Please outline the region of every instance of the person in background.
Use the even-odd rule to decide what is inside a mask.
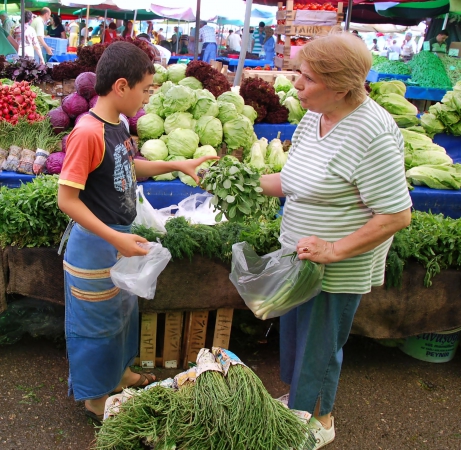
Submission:
[[[35,55],[35,59],[39,61],[43,60],[48,59],[49,56],[53,55],[53,51],[51,47],[47,45],[44,39],[45,35],[45,26],[49,20],[51,15],[51,9],[45,7],[40,10],[40,15],[33,19],[30,26],[34,29],[38,40],[42,50]],[[41,53],[42,57],[38,54]]]
[[[362,39],[362,38],[358,32],[357,30],[353,30],[352,33],[353,35],[361,39]]]
[[[412,58],[416,52],[416,45],[413,39],[412,38],[412,34],[411,32],[407,32],[405,36],[404,40],[401,46],[401,55],[404,61],[406,62],[412,59]]]
[[[441,30],[436,36],[429,40],[430,47],[430,51],[438,53],[445,54],[447,53],[447,46],[446,42],[449,36],[449,33],[445,30]]]
[[[240,52],[241,50],[241,38],[238,32],[234,32],[229,35],[228,40],[228,49],[229,51]]]
[[[69,32],[69,22],[67,22],[69,21],[65,22],[64,27],[65,31],[68,36]]]
[[[18,45],[18,55],[28,57],[34,59],[35,54],[37,56],[41,64],[45,64],[44,56],[41,51],[39,42],[35,30],[31,25],[32,20],[33,16],[31,12],[26,9],[24,19],[25,17],[24,28],[24,52],[22,51],[21,26],[20,24],[14,29],[13,34],[14,39]]]
[[[135,38],[136,37],[136,33],[133,29],[133,22],[130,20],[129,20],[125,22],[125,27],[122,33],[122,37],[124,38],[128,37],[131,37]]]
[[[101,21],[96,27],[95,26],[91,35],[91,37],[100,36],[104,27],[104,21]]]
[[[9,18],[7,11],[3,10],[4,11],[0,11],[0,18],[2,22],[2,26],[3,30],[5,30],[8,35],[11,35],[14,28],[15,28],[15,24],[11,18]]]
[[[69,47],[77,48],[79,41],[79,29],[80,31],[79,25],[74,19],[69,25]]]
[[[115,23],[113,22],[112,21],[106,29],[104,35],[104,43],[111,43],[117,36],[117,27]]]
[[[270,26],[266,26],[265,29],[265,38],[263,44],[264,59],[269,61],[273,61],[275,56],[275,44],[274,31]]]
[[[192,55],[194,55],[195,51],[195,27],[192,27],[189,32],[188,49],[188,53]]]
[[[231,35],[232,37],[233,31],[231,28],[228,32],[228,35],[226,39],[226,48],[229,49],[229,42]]]
[[[171,44],[173,52],[178,53],[179,53],[180,48],[179,45],[179,41],[181,36],[181,32],[178,26],[174,27],[174,33],[171,38]]]
[[[286,198],[280,232],[286,243],[296,249],[297,257],[325,265],[321,293],[280,317],[280,364],[282,381],[290,385],[290,392],[279,399],[293,409],[307,411],[306,418],[311,415],[308,425],[316,440],[315,450],[323,448],[335,439],[335,430],[332,412],[339,381],[345,345],[362,295],[383,284],[386,259],[394,234],[409,225],[411,218],[411,202],[405,178],[403,138],[392,116],[367,95],[364,84],[372,64],[372,56],[365,43],[347,32],[329,34],[310,41],[297,53],[296,62],[301,74],[295,84],[301,104],[307,111],[293,135],[287,162],[280,173],[261,176],[260,184],[264,194]],[[345,448],[340,444],[335,448]]]
[[[160,43],[162,41],[166,40],[165,37],[165,35],[163,33],[163,28],[160,28],[158,31],[158,43]]]
[[[148,33],[140,33],[137,37],[137,39],[140,39],[145,41],[151,46],[155,56],[155,58],[154,62],[160,64],[162,63],[162,58],[165,63],[165,65],[169,63],[168,62],[171,56],[171,52],[163,47],[159,45],[153,44],[150,38],[147,34]]]
[[[265,33],[264,31],[265,27],[265,23],[260,21],[259,26],[256,30],[255,30],[251,37],[251,53],[257,54],[259,55],[263,49],[263,45],[265,37]]]
[[[250,37],[249,35],[247,51],[249,53],[253,52],[252,51],[253,41],[252,37],[254,33],[254,27],[250,27],[249,31]],[[243,38],[243,32],[244,34],[243,28],[242,31],[241,35]]]
[[[201,20],[200,23],[199,37],[201,44],[202,42],[201,60],[209,63],[212,60],[216,60],[217,56],[217,47],[215,31],[212,27],[207,24],[207,21]]]
[[[373,40],[373,43],[370,49],[372,51],[374,51],[379,52],[380,50],[378,45],[378,41],[375,37]]]
[[[50,23],[47,28],[47,33],[49,37],[59,38],[63,39],[67,39],[67,37],[64,26],[62,24],[61,20],[57,14],[53,13],[52,12],[50,19]]]
[[[400,55],[401,51],[401,46],[396,43],[398,42],[394,39],[392,42],[392,44],[389,48],[389,52],[391,52],[396,53]]]

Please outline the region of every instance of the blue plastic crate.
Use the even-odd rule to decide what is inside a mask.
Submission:
[[[54,56],[55,55],[59,55],[67,53],[68,40],[66,39],[55,38],[49,37],[45,37],[44,39],[47,45],[52,48]]]
[[[370,70],[366,78],[367,81],[372,82],[377,82],[386,79],[406,80],[411,78],[411,75],[389,74],[379,73],[373,70]]]

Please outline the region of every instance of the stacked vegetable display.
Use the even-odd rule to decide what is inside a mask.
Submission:
[[[301,105],[298,96],[297,91],[294,87],[292,83],[286,76],[282,75],[277,75],[274,85],[275,92],[276,92],[280,99],[280,103],[289,110],[288,117],[288,122],[294,124],[299,124],[304,115],[306,111]]]

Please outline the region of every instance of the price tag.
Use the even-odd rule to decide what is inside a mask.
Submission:
[[[399,58],[399,53],[395,52],[390,52],[388,58],[390,61],[397,60],[398,62]]]
[[[448,56],[452,56],[457,57],[459,56],[459,49],[449,49]]]
[[[423,50],[426,51],[430,51],[430,43],[429,41],[425,41],[423,44]]]

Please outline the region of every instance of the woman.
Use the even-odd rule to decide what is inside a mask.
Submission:
[[[67,37],[64,26],[62,24],[61,20],[57,14],[53,13],[52,12],[50,20],[50,24],[47,28],[47,33],[49,37],[65,39],[67,39]]]
[[[33,16],[31,12],[26,10],[24,16],[25,19],[24,24],[24,52],[22,48],[21,27],[20,25],[15,28],[13,32],[13,36],[18,45],[18,55],[28,57],[33,59],[35,58],[34,51],[38,56],[41,64],[45,64],[45,63],[35,30],[30,26]]]
[[[104,32],[104,42],[107,43],[111,43],[117,36],[117,27],[115,23],[113,22],[111,22]]]
[[[266,195],[286,197],[281,230],[296,249],[299,258],[326,264],[321,293],[282,317],[280,322],[281,356],[281,379],[290,385],[290,393],[285,397],[289,407],[312,413],[309,425],[317,440],[316,449],[323,447],[335,439],[334,421],[331,415],[340,374],[343,346],[346,342],[362,294],[383,283],[386,256],[394,233],[408,225],[411,219],[411,202],[405,180],[402,136],[393,118],[365,94],[364,83],[372,62],[372,56],[363,41],[348,33],[339,33],[316,39],[305,45],[297,55],[301,74],[295,84],[301,105],[308,110],[294,134],[288,160],[281,173],[262,176],[261,185]]]
[[[125,24],[124,31],[123,29],[122,36],[124,38],[129,37],[133,37],[133,39],[136,35],[136,31],[135,33],[134,30],[132,34],[133,26],[133,22],[131,21],[127,21]]]
[[[263,43],[263,50],[265,55],[263,59],[271,61],[273,61],[275,56],[275,40],[273,36],[274,35],[274,31],[271,27],[267,26],[266,26],[264,30],[265,30],[265,37]]]

